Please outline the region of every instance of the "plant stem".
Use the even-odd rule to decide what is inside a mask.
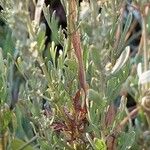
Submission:
[[[71,7],[70,6],[71,0],[68,0],[67,11],[67,34],[68,32],[67,37],[67,47],[68,57],[71,58]]]
[[[144,16],[143,18],[143,43],[144,57],[144,71],[147,71],[148,69],[148,53],[146,45],[147,44],[146,39],[147,39],[146,32],[146,21]]]

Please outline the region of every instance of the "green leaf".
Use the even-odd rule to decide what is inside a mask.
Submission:
[[[96,149],[94,150],[106,150],[107,148],[105,143],[104,140],[96,138],[95,137],[94,141]]]
[[[56,58],[57,46],[56,48],[55,43],[56,42],[52,41],[50,49],[50,53],[54,67],[55,69],[56,67]]]
[[[59,43],[62,44],[60,39],[59,36],[58,30],[59,32],[58,25],[58,20],[55,16],[56,12],[54,10],[53,14],[50,14],[49,7],[46,7],[44,4],[43,11],[44,15],[49,27],[50,27],[50,28],[52,32],[52,36],[51,34],[52,40],[53,41],[57,44]]]
[[[136,133],[133,131],[132,131],[128,133],[122,132],[120,136],[118,149],[123,150],[125,150],[130,149],[135,140]]]
[[[96,69],[101,69],[100,65],[101,67],[101,57],[99,52],[98,49],[94,48],[92,48],[92,53],[91,51],[92,56],[92,60],[96,66],[98,68]]]
[[[0,103],[0,137],[2,133],[3,135],[4,131],[5,133],[8,127],[9,122],[10,124],[12,113],[9,109],[9,106],[7,104],[1,105]]]
[[[39,28],[37,35],[37,39],[38,49],[41,53],[44,49],[45,47],[45,39],[46,39],[45,35],[46,31],[46,28],[45,24],[42,23]]]
[[[96,91],[92,89],[89,89],[88,94],[89,92],[88,97],[89,100],[94,102],[101,107],[103,107],[105,103],[105,100],[104,102],[100,96],[100,94]]]
[[[22,109],[18,106],[20,105],[16,105],[16,113],[17,127],[16,132],[17,138],[18,136],[21,140],[22,139],[26,138],[26,134],[23,128],[22,124],[23,122],[22,123],[23,119],[23,114],[24,116]]]
[[[125,64],[128,60],[130,52],[130,47],[128,47],[130,46],[126,47],[124,51],[122,53],[118,59],[116,63],[112,69],[111,73],[113,74],[120,70]]]
[[[35,150],[32,148],[32,146],[29,145],[25,146],[26,144],[24,141],[21,140],[16,138],[11,142],[11,148],[12,150],[20,150],[23,149],[23,150]],[[24,146],[25,146],[25,147]],[[24,148],[23,148],[24,147]]]
[[[5,68],[4,61],[2,50],[3,51],[0,47],[0,66],[1,70],[0,71],[0,76],[2,74],[3,76],[5,72]]]
[[[121,32],[121,37],[119,42],[117,50],[114,51],[116,56],[117,59],[118,57],[118,55],[119,57],[122,51],[125,47],[125,38],[128,31],[130,27],[132,21],[133,15],[132,17],[132,13],[129,13],[128,18],[127,16],[127,21],[126,21],[124,29],[122,33]]]
[[[53,149],[52,145],[46,141],[41,139],[38,140],[38,141],[40,145],[41,149],[46,150]]]
[[[129,75],[130,71],[130,64],[128,61],[125,66],[118,70],[117,72],[112,75],[114,76],[109,76],[109,78],[107,82],[107,87],[106,94],[109,100],[112,101],[118,96],[120,89],[123,83],[124,81],[125,83],[125,81]]]
[[[88,68],[89,54],[89,50],[87,46],[84,46],[83,55],[83,57],[84,65],[86,69]]]
[[[124,40],[126,35],[126,34],[128,31],[130,27],[132,20],[133,16],[134,15],[130,12],[127,18],[127,20],[124,28],[123,35],[122,36]]]

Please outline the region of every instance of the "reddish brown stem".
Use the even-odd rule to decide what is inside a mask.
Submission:
[[[83,89],[85,94],[85,98],[83,103],[83,107],[86,107],[86,99],[87,95],[86,82],[85,72],[83,62],[82,50],[81,46],[80,35],[78,30],[75,29],[77,29],[76,25],[77,15],[77,5],[75,0],[71,0],[70,2],[69,0],[69,8],[70,12],[69,17],[70,28],[71,36],[71,40],[73,47],[75,51],[75,54],[77,58],[78,64],[78,73],[80,85],[82,89]]]

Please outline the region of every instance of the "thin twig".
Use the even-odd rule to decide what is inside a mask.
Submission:
[[[69,17],[69,19],[70,33],[72,33],[70,39],[71,37],[71,40],[73,47],[75,51],[75,54],[77,58],[78,62],[78,73],[80,85],[81,87],[84,91],[85,96],[82,107],[86,107],[87,104],[86,103],[87,93],[86,80],[84,66],[83,61],[83,57],[82,52],[83,52],[81,47],[80,34],[78,30],[76,30],[76,26],[77,14],[77,5],[75,0],[72,0],[68,2],[69,12],[70,13],[68,17]]]
[[[138,112],[140,108],[141,107],[138,107],[136,108],[128,114],[128,116],[123,119],[116,129],[117,132],[121,132],[123,128],[129,120],[135,116]]]
[[[35,14],[34,19],[37,24],[39,24],[41,16],[42,8],[43,8],[44,0],[38,0],[35,11]]]

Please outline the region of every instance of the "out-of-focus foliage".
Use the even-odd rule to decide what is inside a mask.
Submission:
[[[82,2],[80,8],[77,7],[77,16],[76,21],[71,23],[75,26],[76,30],[72,33],[69,33],[71,24],[69,19],[72,2],[69,0],[61,0],[64,6],[67,14],[69,32],[57,27],[58,20],[55,16],[55,12],[52,14],[44,4],[43,11],[47,22],[52,31],[52,40],[47,47],[45,43],[46,38],[45,34],[46,30],[45,24],[36,22],[30,18],[29,7],[30,4],[28,0],[21,1],[19,0],[12,0],[8,1],[1,1],[0,4],[4,9],[0,15],[0,149],[6,149],[19,150],[23,149],[28,150],[36,149],[47,150],[63,149],[64,150],[78,150],[93,149],[97,150],[116,149],[126,150],[127,149],[148,149],[150,146],[150,134],[149,130],[150,124],[149,86],[147,76],[141,73],[146,72],[149,76],[149,63],[145,57],[145,53],[149,55],[147,51],[149,47],[149,24],[150,26],[149,16],[146,12],[146,8],[147,1],[136,1],[141,13],[144,14],[145,27],[142,32],[142,38],[145,44],[141,49],[141,56],[142,58],[141,65],[135,64],[139,73],[132,73],[134,67],[131,62],[137,62],[137,57],[131,59],[129,55],[129,47],[126,47],[125,38],[132,19],[131,15],[128,16],[124,31],[121,31],[121,35],[117,49],[114,45],[117,28],[120,23],[119,17],[121,8],[124,1],[114,0],[107,1],[107,0],[102,1],[90,0],[90,4],[87,2]],[[131,113],[126,107],[126,97],[124,96],[120,99],[119,106],[115,106],[115,100],[122,90],[133,94],[138,106]],[[19,84],[19,94],[18,101],[14,109],[10,111],[9,107],[12,102],[12,89],[18,88]],[[74,49],[75,38],[81,45],[82,49]],[[86,83],[82,83],[83,79],[80,75],[80,71],[85,73]],[[57,47],[60,43],[63,49],[59,51],[59,57],[57,54]],[[80,37],[73,38],[73,33],[79,33]],[[139,76],[142,81],[147,84],[142,85],[138,82]],[[83,68],[80,67],[81,59],[83,62]],[[130,117],[135,117],[134,124]],[[81,52],[81,57],[78,59],[79,53],[76,52]],[[43,101],[45,101],[44,106],[43,110]],[[147,34],[146,38],[143,37]],[[82,84],[86,85],[85,88]]]

